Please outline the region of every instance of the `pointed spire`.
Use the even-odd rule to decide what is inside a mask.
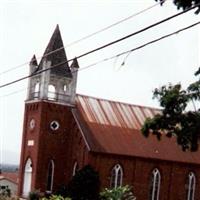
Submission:
[[[58,50],[64,48],[63,45],[63,43],[60,32],[59,25],[57,24],[53,34],[51,37],[51,38],[47,46],[43,56],[48,55],[48,54],[53,55],[51,54],[49,54],[53,51],[57,50],[58,49],[57,53],[58,52],[60,52],[63,50]]]
[[[70,67],[71,68],[79,68],[79,64],[78,63],[77,58],[74,58]]]
[[[43,60],[46,59],[47,61],[51,61],[51,66],[59,65],[57,66],[59,67],[52,68],[51,71],[52,74],[56,74],[57,75],[71,77],[71,71],[70,71],[64,47],[60,31],[59,26],[57,25],[51,38],[44,53],[43,57],[40,63],[40,68],[42,68]],[[60,65],[59,64],[64,62],[64,64]]]
[[[35,54],[34,54],[29,64],[31,66],[37,66],[38,64],[37,65],[37,60]]]

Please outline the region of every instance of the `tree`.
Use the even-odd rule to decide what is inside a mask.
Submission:
[[[87,165],[77,172],[73,178],[72,179],[68,186],[69,197],[73,198],[71,199],[74,200],[97,200],[99,197],[99,192],[100,182],[98,173],[89,165]]]
[[[147,118],[141,130],[144,136],[148,137],[150,133],[151,134],[155,134],[159,140],[160,140],[163,135],[170,137],[175,136],[177,139],[177,143],[182,146],[183,151],[187,150],[196,151],[198,148],[198,141],[200,134],[200,109],[196,109],[195,103],[200,100],[200,79],[195,82],[191,83],[185,91],[180,84],[164,86],[160,88],[156,88],[153,93],[153,97],[159,100],[160,105],[163,109],[160,114],[155,115],[153,118]],[[187,111],[188,105],[193,105],[193,110]],[[195,74],[196,76],[200,75],[200,67]]]
[[[197,15],[200,11],[200,0],[173,0],[174,3],[177,7],[178,9],[182,8],[181,9],[185,10],[192,7],[193,6],[197,5],[197,10],[195,12]],[[165,1],[161,0],[157,0],[155,1],[160,1],[162,6],[163,3],[164,4]]]

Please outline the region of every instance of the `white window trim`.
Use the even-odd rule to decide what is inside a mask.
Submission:
[[[45,191],[48,193],[51,193],[52,191],[54,179],[54,169],[55,167],[53,159],[52,161],[51,159],[48,165],[48,177],[49,175],[49,167],[51,164],[52,170],[51,175],[51,179],[50,190]]]
[[[192,200],[194,200],[196,183],[196,178],[194,173],[192,172],[191,171],[188,175],[188,179],[189,177],[188,182],[188,187],[187,200],[191,200],[191,196],[192,198]],[[193,186],[192,184],[193,181]]]
[[[111,185],[112,187],[113,178],[113,174],[112,174],[114,170],[114,188],[118,187],[118,186],[122,186],[123,172],[121,165],[117,164],[112,168],[111,175]],[[120,178],[120,184],[121,185],[118,185],[118,178]],[[120,177],[118,175],[120,172]]]
[[[160,184],[161,180],[161,176],[159,170],[156,168],[155,168],[152,173],[153,175],[153,187],[151,195],[152,195],[151,199],[154,200],[155,200],[156,197],[156,200],[159,200]],[[158,183],[157,192],[157,196],[155,196],[156,188],[156,181],[158,177]]]
[[[73,167],[73,171],[72,176],[74,176],[75,175],[77,171],[77,168],[78,164],[76,160]]]

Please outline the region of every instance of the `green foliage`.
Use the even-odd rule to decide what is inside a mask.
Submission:
[[[73,200],[97,200],[99,195],[99,190],[100,182],[98,173],[95,171],[94,170],[91,166],[87,165],[77,172],[75,176],[72,179],[68,186],[68,189],[69,195],[72,199]]]
[[[155,89],[153,94],[153,98],[156,98],[164,109],[163,109],[161,114],[157,114],[154,118],[148,118],[145,122],[141,130],[144,136],[148,137],[150,133],[156,135],[158,139],[161,139],[161,136],[165,134],[168,137],[176,136],[178,145],[181,145],[183,150],[187,150],[196,151],[198,147],[198,139],[200,135],[200,110],[195,108],[195,102],[200,100],[200,80],[190,84],[186,90],[182,89],[181,84],[171,85],[167,86],[163,86],[159,89]],[[187,111],[187,106],[192,103],[194,107],[194,111]],[[200,74],[200,69],[194,74],[197,76]]]
[[[11,196],[11,191],[9,187],[7,186],[0,186],[0,198],[6,197],[4,198],[9,197]]]
[[[100,194],[100,199],[103,200],[136,200],[136,199],[133,194],[130,187],[126,185],[127,186],[122,186],[111,189],[109,189],[105,188]]]
[[[40,200],[71,200],[71,198],[67,197],[63,197],[60,195],[52,195],[48,198],[43,198]]]
[[[198,14],[200,11],[200,0],[173,0],[174,3],[177,7],[178,9],[182,8],[181,9],[185,10],[192,7],[193,6],[197,5],[197,11],[196,9],[195,14]],[[155,1],[159,1],[161,2],[161,6],[164,2],[163,0],[157,0]]]

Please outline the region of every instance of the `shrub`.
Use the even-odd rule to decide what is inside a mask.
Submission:
[[[99,192],[100,182],[98,172],[97,172],[89,165],[87,165],[77,172],[73,178],[72,179],[68,186],[68,189],[69,195],[72,199],[73,200],[95,200],[99,199]]]
[[[71,198],[65,197],[67,198],[60,196],[62,195],[52,195],[48,198],[42,198],[42,200],[71,200]]]
[[[122,186],[111,189],[109,189],[105,188],[100,194],[100,199],[103,200],[136,200],[136,199],[133,194],[131,190],[131,187],[127,185],[126,186]]]
[[[39,196],[39,191],[37,190],[36,190],[29,192],[28,199],[29,200],[39,200],[40,194]]]

